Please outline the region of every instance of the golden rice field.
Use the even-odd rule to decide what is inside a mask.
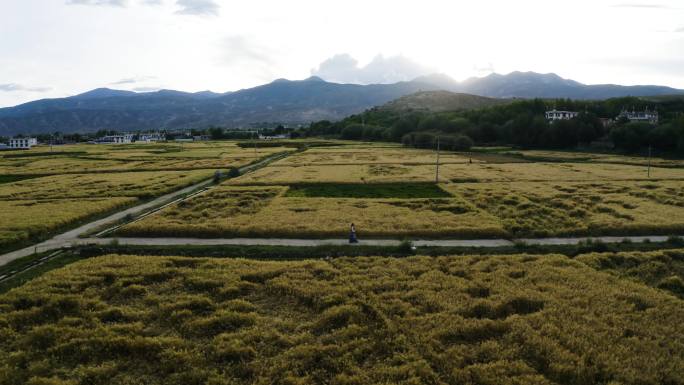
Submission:
[[[346,148],[326,147],[324,148],[316,148],[292,155],[278,161],[273,164],[279,166],[310,166],[384,164],[436,164],[435,151],[401,148]],[[472,160],[466,154],[442,153],[440,157],[440,163],[468,163]],[[473,162],[481,162],[476,159],[472,159]]]
[[[350,223],[355,223],[361,237],[487,238],[496,237],[545,237],[550,236],[680,234],[684,232],[684,169],[652,166],[650,179],[642,166],[615,163],[521,162],[500,163],[507,158],[498,156],[489,163],[482,157],[470,163],[468,154],[450,154],[443,156],[453,162],[440,165],[440,187],[450,193],[441,197],[395,196],[384,184],[431,183],[435,177],[435,164],[423,163],[436,154],[422,150],[344,145],[340,147],[311,148],[291,155],[266,167],[228,181],[211,191],[122,228],[119,234],[130,236],[166,236],[231,237],[235,236],[315,238],[344,236]],[[287,190],[303,184],[343,189],[349,192],[377,187],[378,196],[346,196],[338,191],[331,195],[297,196]]]
[[[200,142],[196,143],[155,143],[116,145],[97,145],[87,144],[56,146],[51,151],[49,146],[38,146],[26,151],[0,151],[0,207],[4,208],[0,216],[0,250],[31,240],[41,239],[52,233],[81,221],[145,199],[165,194],[195,183],[211,178],[215,171],[246,165],[271,154],[286,151],[286,147],[252,148],[248,149],[238,146],[236,142]],[[32,176],[23,180],[18,176]]]
[[[46,235],[65,226],[68,226],[88,218],[99,215],[136,202],[138,198],[126,197],[118,197],[116,198],[91,198],[36,200],[0,200],[0,248]]]
[[[169,384],[356,384],[684,384],[684,305],[672,292],[590,267],[581,260],[631,259],[629,252],[611,256],[595,255],[573,259],[557,255],[461,256],[393,258],[362,257],[290,262],[262,262],[239,259],[224,259],[112,255],[84,260],[48,273],[0,296],[0,384]],[[655,252],[637,259],[670,260],[682,264],[684,250]]]
[[[497,218],[482,211],[466,201],[457,197],[420,199],[371,199],[287,197],[283,195],[287,188],[283,186],[231,186],[223,185],[186,201],[174,205],[142,220],[125,226],[119,231],[119,235],[144,236],[244,237],[290,237],[294,238],[339,237],[345,235],[350,223],[354,222],[362,235],[375,237],[408,237],[412,236],[435,237],[501,237],[507,235]]]
[[[214,170],[192,170],[184,171],[142,172],[57,175],[28,179],[11,183],[0,184],[0,199],[43,199],[89,197],[106,197],[121,196],[148,197],[164,194],[207,179],[213,175]]]
[[[576,152],[564,151],[532,150],[526,150],[522,151],[502,151],[503,155],[509,154],[521,156],[526,159],[533,160],[538,160],[542,159],[546,160],[569,161],[585,161],[607,163],[629,164],[640,165],[647,165],[650,163],[655,166],[676,167],[684,167],[684,160],[678,159],[668,159],[655,156],[650,159],[644,157],[597,153]]]
[[[132,236],[257,237],[344,237],[350,223],[355,223],[361,237],[487,238],[498,237],[537,237],[578,235],[679,234],[684,232],[684,182],[669,181],[656,184],[648,182],[574,183],[539,182],[487,183],[454,183],[440,185],[452,195],[446,198],[417,198],[405,199],[383,198],[295,197],[286,195],[287,186],[221,186],[124,227],[119,234]]]
[[[39,146],[27,151],[8,151],[0,153],[0,175],[39,175],[73,173],[171,170],[226,169],[232,167],[241,167],[266,156],[289,150],[284,147],[270,147],[253,149],[240,147],[234,142],[197,142],[195,143],[154,143],[111,145],[89,145],[85,144],[54,146],[52,153],[48,146]]]
[[[570,182],[595,181],[668,180],[684,180],[684,169],[652,167],[650,179],[646,167],[617,164],[585,163],[470,163],[441,164],[439,171],[439,182],[452,182],[475,181],[481,182],[548,181]],[[435,180],[436,168],[434,164],[354,164],[290,166],[272,165],[235,179],[229,183],[238,185],[267,184],[325,183],[376,183],[399,182],[431,182]]]

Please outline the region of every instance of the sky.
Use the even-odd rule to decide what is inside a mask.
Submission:
[[[101,87],[131,90],[141,92],[168,89],[224,92],[257,86],[279,78],[300,79],[315,75],[330,81],[366,84],[407,80],[429,73],[445,73],[458,81],[495,72],[504,74],[514,71],[550,72],[585,83],[654,84],[684,88],[684,0],[575,0],[571,2],[556,0],[426,0],[418,1],[352,0],[36,0],[0,0],[0,107],[12,106],[32,100],[69,96]]]

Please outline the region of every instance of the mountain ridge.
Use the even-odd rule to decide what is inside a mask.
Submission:
[[[661,86],[586,85],[551,73],[545,74],[518,71],[505,75],[493,74],[480,78],[472,78],[459,82],[443,74],[433,74],[398,83],[361,85],[332,83],[315,76],[300,80],[277,79],[267,84],[232,92],[218,93],[209,91],[191,92],[164,90],[137,93],[132,91],[99,88],[66,98],[44,99],[0,109],[0,135],[9,135],[60,131],[65,133],[95,131],[101,129],[126,130],[146,130],[192,128],[203,128],[210,126],[248,127],[268,122],[303,124],[317,120],[336,120],[417,92],[440,90],[483,97],[503,99],[516,98],[548,98],[603,99],[622,96],[649,96],[684,94],[684,90]]]

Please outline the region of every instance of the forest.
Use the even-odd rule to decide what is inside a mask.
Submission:
[[[523,148],[571,149],[580,148],[593,148],[631,153],[644,152],[650,147],[654,150],[671,154],[684,155],[684,99],[675,97],[645,98],[626,97],[595,101],[562,99],[548,100],[539,99],[515,100],[507,104],[472,110],[436,113],[423,110],[399,110],[384,108],[372,108],[360,114],[350,116],[338,122],[322,121],[315,122],[297,133],[303,136],[338,136],[344,139],[357,140],[378,140],[400,142],[407,146],[422,148],[434,148],[439,136],[440,147],[446,150],[466,150],[475,145],[511,145]],[[634,122],[618,117],[623,109],[639,111],[647,109],[659,111],[659,120],[657,124]],[[552,109],[580,112],[576,118],[551,122],[546,120],[544,113]]]

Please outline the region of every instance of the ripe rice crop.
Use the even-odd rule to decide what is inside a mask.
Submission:
[[[119,230],[119,235],[134,236],[174,236],[217,237],[245,236],[276,237],[345,237],[350,223],[355,223],[360,236],[371,237],[421,236],[426,237],[497,237],[506,235],[495,218],[459,198],[385,199],[335,198],[284,197],[287,187],[270,186],[220,186],[189,200],[165,209],[140,221],[128,225]]]
[[[29,179],[0,185],[0,199],[4,200],[21,199],[44,199],[90,197],[131,196],[142,197],[149,197],[166,193],[197,182],[210,178],[213,173],[212,169],[184,171],[145,172],[58,175]]]
[[[0,297],[0,383],[61,384],[125,384],[138,383],[171,384],[492,384],[515,383],[554,384],[681,384],[684,377],[684,308],[679,299],[662,290],[604,273],[562,256],[480,256],[388,258],[342,258],[329,261],[263,262],[234,259],[123,256],[111,255],[82,261],[48,273]]]
[[[116,198],[96,198],[37,200],[0,200],[0,247],[4,247],[14,243],[28,240],[35,237],[43,236],[60,228],[90,217],[98,215],[136,202],[138,198],[124,197]]]

